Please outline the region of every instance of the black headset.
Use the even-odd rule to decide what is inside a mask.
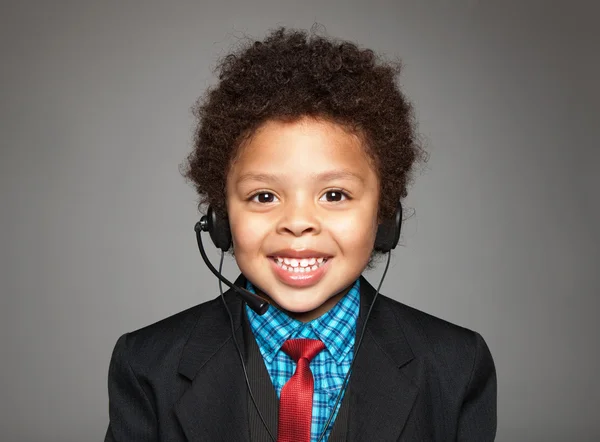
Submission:
[[[194,228],[200,253],[207,266],[217,278],[239,294],[251,309],[261,316],[270,308],[268,302],[260,296],[230,282],[221,273],[224,253],[232,246],[232,237],[229,223],[226,219],[219,217],[209,205],[206,215],[201,217],[200,221],[196,223]],[[366,325],[390,263],[390,252],[397,246],[400,236],[402,220],[402,204],[398,202],[394,217],[379,224],[374,245],[374,249],[381,252],[388,253],[388,259],[380,282],[365,318],[361,332],[350,367],[343,382],[332,411],[327,422],[326,422],[318,440],[322,440],[334,416],[347,383],[363,339]],[[226,302],[220,284],[219,286],[222,300],[229,317],[232,331],[232,338],[241,362],[249,394],[256,410],[266,430],[274,442],[276,442],[258,407],[251,389],[243,357],[236,339],[232,316]],[[210,263],[203,246],[201,235],[203,231],[208,232],[215,246],[221,250],[221,261],[219,271]]]
[[[223,252],[227,252],[232,245],[232,236],[228,220],[218,216],[214,210],[209,206],[207,211],[207,215],[203,216],[200,221],[196,223],[195,228],[199,250],[206,264],[215,276],[231,288],[239,293],[250,308],[260,315],[264,314],[268,308],[268,304],[266,300],[255,294],[241,287],[236,286],[226,279],[212,265],[206,256],[202,242],[201,231],[209,232],[211,238],[215,246]],[[401,230],[402,216],[402,206],[399,201],[393,218],[384,222],[379,224],[374,245],[374,249],[385,253],[390,251],[395,248],[398,243]]]

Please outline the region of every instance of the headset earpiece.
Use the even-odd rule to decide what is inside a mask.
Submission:
[[[208,231],[215,246],[225,252],[232,246],[232,237],[229,224],[227,220],[218,216],[211,206],[208,206],[207,215],[203,216],[200,221],[202,231]]]
[[[209,206],[206,215],[201,218],[200,223],[202,231],[208,231],[215,246],[225,252],[232,246],[232,238],[229,224],[227,220],[219,217],[213,209]],[[388,252],[396,247],[398,243],[401,229],[402,217],[402,206],[399,201],[394,218],[379,224],[376,236],[374,248],[379,251],[384,252]]]
[[[374,249],[383,252],[388,252],[396,247],[399,241],[402,221],[402,205],[399,200],[393,219],[387,220],[380,224],[379,224],[376,236]]]

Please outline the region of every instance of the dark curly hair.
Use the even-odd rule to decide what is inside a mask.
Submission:
[[[273,31],[262,41],[249,42],[221,60],[216,69],[220,81],[198,100],[192,111],[198,120],[194,138],[194,145],[182,172],[187,179],[193,183],[200,197],[199,210],[209,204],[218,215],[226,217],[226,176],[240,146],[267,120],[294,121],[304,117],[323,119],[339,124],[360,136],[367,154],[375,167],[381,184],[378,211],[378,220],[392,218],[399,200],[405,197],[414,164],[420,160],[426,161],[425,153],[418,142],[411,107],[394,80],[402,68],[399,62],[384,61],[370,49],[361,49],[354,43],[336,40],[300,30],[287,30],[282,27]],[[368,268],[379,253],[374,250]]]

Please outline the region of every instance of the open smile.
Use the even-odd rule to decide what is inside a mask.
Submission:
[[[332,258],[306,258],[298,259],[282,257],[268,257],[271,263],[271,267],[278,279],[285,284],[296,287],[307,287],[316,284],[325,274],[330,265]]]

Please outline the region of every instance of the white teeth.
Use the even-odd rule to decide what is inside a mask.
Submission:
[[[274,259],[281,264],[284,264],[288,266],[296,267],[301,266],[299,267],[309,268],[314,265],[323,263],[327,259],[322,257],[317,258],[311,257],[313,258],[305,258],[299,259],[295,258],[279,257],[275,256]]]
[[[303,273],[312,271],[316,270],[328,260],[324,258],[305,258],[300,260],[293,258],[289,259],[289,258],[274,257],[274,261],[284,270],[286,270],[292,273]]]

